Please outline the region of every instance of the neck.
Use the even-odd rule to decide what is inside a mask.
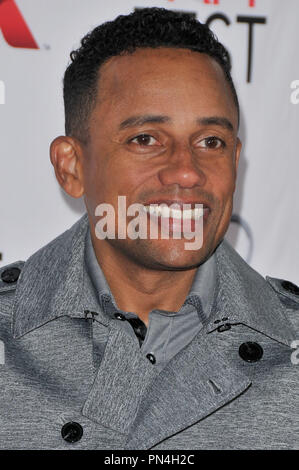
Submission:
[[[150,311],[154,309],[160,309],[170,311],[178,311],[184,302],[192,284],[197,268],[186,270],[160,270],[150,269],[137,263],[136,261],[118,251],[116,252],[109,244],[104,241],[94,240],[92,236],[92,241],[97,260],[104,274],[117,305],[120,310],[134,312],[147,325]]]

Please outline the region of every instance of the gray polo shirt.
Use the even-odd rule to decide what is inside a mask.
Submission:
[[[149,313],[148,327],[140,320],[136,313],[123,311],[119,309],[109,287],[103,272],[97,260],[92,243],[89,228],[86,235],[85,256],[85,261],[88,274],[97,293],[102,311],[116,321],[139,344],[141,351],[157,368],[162,369],[170,359],[189,343],[202,327],[207,320],[211,312],[215,298],[216,290],[216,267],[215,256],[213,255],[197,269],[191,288],[182,307],[177,312],[155,309]]]

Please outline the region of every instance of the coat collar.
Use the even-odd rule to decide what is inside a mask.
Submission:
[[[219,278],[219,286],[215,310],[217,312],[217,318],[211,316],[207,328],[208,333],[227,323],[231,325],[238,324],[243,324],[283,344],[290,346],[291,342],[296,338],[296,332],[287,315],[286,309],[269,283],[263,277],[247,264],[235,250],[224,240],[218,247],[216,251],[217,271]]]
[[[104,324],[109,324],[109,318],[101,312],[98,298],[86,270],[84,256],[86,234],[89,227],[89,220],[86,212],[71,228],[40,249],[27,260],[23,267],[17,284],[13,307],[13,334],[15,338],[19,338],[30,331],[54,319],[64,315],[76,318],[85,318],[84,310],[89,310],[98,312],[97,320]],[[217,248],[215,253],[218,281],[217,305],[215,311],[222,312],[217,319],[220,323],[215,323],[215,318],[212,313],[206,331],[211,332],[224,323],[236,324],[242,323],[284,344],[289,344],[295,337],[295,332],[285,314],[285,308],[267,282],[243,260],[227,242],[223,241]],[[227,321],[221,320],[228,317]]]
[[[85,318],[85,310],[100,312],[98,300],[85,269],[84,258],[84,242],[89,223],[86,212],[73,226],[32,255],[26,262],[23,267],[18,281],[12,310],[13,314],[13,337],[18,338],[54,319],[65,315],[76,318]],[[104,316],[100,321],[107,322]]]

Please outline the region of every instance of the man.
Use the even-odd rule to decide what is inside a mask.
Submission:
[[[98,27],[84,38],[79,49],[73,52],[64,80],[66,135],[56,138],[51,146],[51,159],[59,185],[72,197],[84,197],[87,213],[71,228],[29,258],[2,268],[0,289],[1,337],[5,347],[5,362],[1,367],[1,448],[23,449],[298,449],[297,367],[292,343],[298,336],[299,287],[287,281],[260,277],[223,239],[229,224],[241,145],[238,135],[239,104],[230,73],[229,55],[208,28],[187,15],[156,8],[147,8]],[[133,213],[124,218],[118,203],[125,196],[126,207],[141,204],[159,236],[151,239],[148,226],[144,237],[128,237],[128,229]],[[187,235],[182,229],[181,215],[198,231],[202,227],[202,245],[194,249],[186,249]],[[115,209],[115,227],[105,238],[98,225],[102,207]],[[162,237],[162,224],[167,219],[170,237]],[[168,211],[175,202],[177,212]]]

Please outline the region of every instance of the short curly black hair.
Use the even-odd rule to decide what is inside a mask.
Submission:
[[[88,140],[89,128],[89,118],[96,101],[100,66],[111,57],[128,53],[132,53],[138,48],[156,48],[160,47],[183,48],[207,54],[213,58],[219,63],[230,86],[239,117],[239,106],[237,94],[231,76],[231,64],[229,54],[206,24],[201,23],[187,13],[168,10],[154,7],[139,9],[128,15],[120,15],[113,21],[107,22],[95,28],[81,40],[81,46],[70,54],[71,62],[67,68],[64,77],[65,134],[75,137],[84,142]]]

